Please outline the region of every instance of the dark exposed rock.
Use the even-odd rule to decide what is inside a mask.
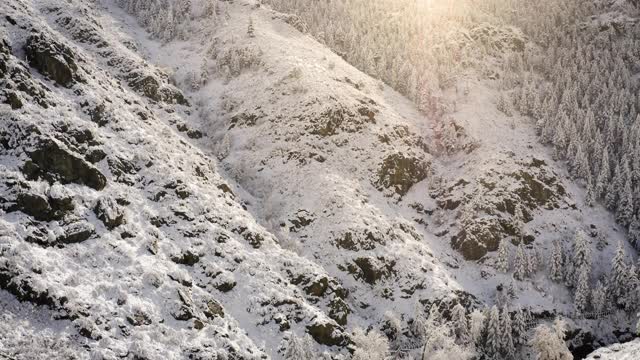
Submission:
[[[125,223],[124,211],[112,198],[108,197],[101,197],[97,202],[93,209],[96,216],[99,220],[101,220],[108,229],[111,230]]]
[[[7,267],[0,262],[0,289],[3,289],[14,295],[19,301],[26,301],[41,306],[47,306],[52,309],[55,309],[65,304],[68,300],[64,297],[56,298],[47,291],[49,290],[40,290],[35,288],[30,276],[21,276],[13,269]]]
[[[126,159],[116,156],[110,156],[107,161],[109,168],[117,181],[129,185],[135,185],[135,175],[142,169],[132,162]]]
[[[384,245],[385,241],[381,234],[372,232],[373,231],[365,230],[362,232],[349,231],[336,237],[333,241],[336,247],[343,249],[354,251],[365,250],[371,250],[375,249],[377,245]]]
[[[105,176],[97,169],[80,157],[66,149],[62,147],[55,141],[51,139],[44,139],[38,144],[36,150],[26,152],[31,160],[24,164],[23,170],[29,179],[34,179],[43,178],[52,183],[59,180],[62,184],[75,183],[86,185],[97,190],[102,190],[106,185],[107,181]]]
[[[307,327],[307,331],[316,342],[322,345],[333,346],[346,346],[348,343],[348,339],[344,335],[338,328],[337,326],[329,322],[322,323],[317,321]]]
[[[47,196],[30,192],[21,193],[17,195],[15,208],[9,210],[19,210],[31,216],[40,221],[44,221],[61,220],[67,213],[75,208],[72,197],[68,195],[62,190],[57,190],[62,186],[54,185]]]
[[[365,124],[375,123],[375,119],[369,116],[354,112],[347,108],[339,104],[337,104],[323,112],[316,118],[311,120],[312,124],[309,128],[310,134],[326,137],[337,135],[341,131],[349,133],[353,133],[359,131],[364,128]]]
[[[355,266],[351,264],[348,266],[348,270],[357,278],[361,278],[367,283],[372,285],[384,278],[390,277],[394,271],[395,261],[387,261],[386,259],[382,258],[361,257],[354,260]]]
[[[163,84],[156,76],[133,71],[127,78],[129,86],[134,90],[155,101],[169,103],[175,103],[188,106],[189,104],[183,94],[177,89],[167,84]]]
[[[180,301],[180,306],[176,311],[172,311],[171,314],[176,320],[185,321],[194,318],[193,307],[193,302],[189,294],[181,290],[178,290],[178,294]]]
[[[387,156],[384,160],[378,172],[375,184],[379,190],[392,188],[398,194],[402,196],[406,194],[413,185],[423,180],[428,176],[430,168],[430,163],[422,159],[411,156],[406,156],[401,153],[398,153]]]
[[[319,297],[323,296],[328,288],[328,278],[324,277],[321,278],[313,282],[304,288],[305,292],[309,295]]]
[[[224,318],[225,315],[224,310],[220,304],[220,303],[213,299],[211,299],[207,301],[205,310],[204,311],[205,316],[210,319],[214,319],[215,317],[219,317]]]
[[[234,280],[228,279],[219,279],[221,280],[217,280],[214,284],[214,287],[218,290],[224,293],[231,291],[236,286],[236,282]]]
[[[93,164],[97,163],[103,160],[107,155],[102,149],[98,148],[95,148],[88,150],[85,156],[86,160]]]
[[[29,36],[26,41],[25,50],[29,65],[35,68],[42,74],[49,77],[58,84],[69,88],[78,78],[78,67],[75,60],[74,55],[70,48],[48,36],[41,33],[34,33]]]
[[[341,326],[346,326],[348,319],[348,315],[352,312],[348,306],[343,299],[336,297],[329,304],[329,317],[334,320]]]
[[[69,225],[64,228],[64,234],[58,237],[57,241],[63,244],[67,244],[76,243],[82,242],[90,238],[95,232],[95,228],[91,224],[87,222],[81,221]]]
[[[200,261],[200,256],[194,253],[189,250],[188,250],[180,254],[172,256],[171,259],[175,263],[189,266],[193,266],[194,265]]]
[[[152,321],[150,317],[150,316],[141,310],[136,310],[132,314],[127,316],[126,318],[129,323],[133,326],[151,325]]]
[[[48,200],[45,196],[37,194],[31,193],[22,193],[17,196],[16,204],[18,209],[28,215],[33,216],[37,220],[43,221],[47,221],[51,220],[51,215],[50,217],[51,209]]]

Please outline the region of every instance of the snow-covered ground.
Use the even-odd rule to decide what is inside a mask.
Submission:
[[[586,359],[593,360],[597,359],[604,360],[634,360],[640,358],[640,340],[635,340],[629,343],[621,344],[616,344],[606,347],[599,349],[593,353],[589,355]]]
[[[23,108],[0,105],[0,132],[5,147],[0,149],[0,204],[17,204],[21,193],[34,193],[52,203],[58,192],[69,194],[75,206],[59,219],[35,221],[33,217],[4,205],[0,213],[0,269],[10,291],[0,291],[4,329],[19,328],[16,332],[0,332],[0,353],[26,359],[34,355],[23,351],[31,339],[38,339],[37,347],[69,348],[80,358],[133,356],[176,359],[188,354],[197,358],[238,354],[239,358],[281,358],[280,345],[290,332],[313,335],[317,353],[348,356],[348,335],[355,327],[379,328],[390,315],[405,325],[422,306],[443,298],[482,307],[494,305],[498,284],[512,285],[515,292],[511,303],[541,311],[571,313],[573,301],[565,286],[549,282],[545,263],[531,280],[519,281],[494,269],[494,251],[468,262],[452,244],[460,232],[460,211],[470,201],[498,205],[528,185],[520,180],[530,175],[554,196],[526,207],[530,220],[523,229],[534,238],[530,251],[548,258],[553,240],[559,239],[569,246],[577,228],[593,234],[595,278],[607,270],[615,247],[624,235],[604,208],[583,206],[585,189],[574,184],[546,148],[537,142],[533,124],[520,116],[508,116],[497,110],[497,83],[471,77],[468,93],[447,94],[458,105],[451,116],[478,145],[450,156],[437,149],[437,125],[397,92],[362,73],[310,37],[286,23],[287,17],[250,1],[220,2],[216,21],[194,20],[190,33],[166,42],[150,35],[137,18],[112,1],[71,0],[62,6],[53,0],[19,0],[0,4],[0,12],[12,19],[0,23],[14,49],[9,61],[25,68],[55,106],[40,107],[31,95],[19,93]],[[23,165],[44,137],[76,156],[87,160],[100,150],[105,156],[86,166],[104,174],[106,186],[99,190],[74,181],[60,185],[44,176],[27,178]],[[80,78],[67,89],[25,64],[23,49],[32,28],[68,46],[75,55]],[[94,229],[85,241],[69,243],[59,241],[76,223]],[[113,218],[123,217],[112,227],[95,210],[101,199],[111,199]],[[135,79],[149,75],[171,97],[156,96],[153,85],[138,87]],[[512,222],[510,211],[494,209],[478,218]],[[15,301],[16,296],[49,304],[50,310]],[[98,108],[105,114],[105,124],[93,119]],[[29,240],[38,230],[45,234],[40,242]],[[73,140],[88,130],[91,139]],[[517,237],[499,233],[510,241]]]

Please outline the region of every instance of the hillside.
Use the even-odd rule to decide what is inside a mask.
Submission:
[[[18,359],[60,358],[97,359],[282,359],[290,356],[292,344],[301,341],[314,358],[349,359],[363,346],[356,328],[384,334],[392,350],[417,356],[428,337],[419,326],[436,309],[450,320],[460,303],[469,315],[476,308],[490,318],[489,308],[497,304],[507,316],[521,307],[542,325],[558,317],[569,318],[568,346],[578,358],[599,345],[630,339],[635,323],[631,302],[604,321],[577,315],[575,300],[581,269],[567,270],[566,280],[552,281],[554,244],[561,243],[567,267],[576,242],[588,247],[591,284],[608,280],[612,259],[624,251],[624,262],[634,264],[637,252],[627,240],[627,226],[601,204],[589,205],[589,191],[551,147],[541,143],[535,121],[504,103],[504,81],[472,68],[436,95],[447,103],[446,113],[427,111],[389,78],[383,83],[350,64],[356,61],[310,32],[304,16],[279,12],[259,1],[186,1],[70,0],[62,4],[53,0],[12,0],[0,4],[0,292],[0,355]],[[508,24],[487,25],[491,42],[530,41]],[[533,354],[527,344],[519,344],[522,356]],[[501,52],[482,55],[499,63]]]

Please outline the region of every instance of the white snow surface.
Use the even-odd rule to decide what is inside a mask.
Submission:
[[[280,358],[279,348],[288,328],[301,335],[312,325],[331,324],[337,339],[357,327],[380,327],[387,311],[407,321],[423,299],[456,298],[463,292],[473,295],[477,304],[493,305],[496,285],[513,283],[517,295],[513,302],[540,311],[571,313],[572,299],[564,286],[550,282],[544,268],[532,279],[519,282],[491,267],[495,255],[491,252],[479,261],[466,261],[451,245],[451,237],[459,230],[458,211],[441,208],[432,188],[442,187],[452,199],[468,199],[481,194],[488,203],[495,194],[481,185],[488,178],[507,191],[515,191],[507,175],[525,169],[534,159],[544,162],[542,171],[567,190],[554,208],[536,207],[524,230],[535,237],[535,248],[548,258],[553,240],[560,239],[568,246],[577,228],[590,232],[592,224],[605,242],[594,253],[594,279],[608,269],[609,260],[624,234],[604,208],[584,206],[585,189],[571,181],[562,165],[552,160],[550,150],[539,144],[529,119],[498,112],[496,83],[469,77],[469,94],[451,92],[448,97],[457,104],[452,116],[480,146],[472,152],[442,155],[435,148],[434,120],[424,117],[407,99],[352,67],[324,46],[282,21],[278,13],[244,0],[223,3],[224,20],[213,26],[201,21],[187,37],[166,42],[151,37],[134,17],[109,0],[69,0],[62,5],[53,0],[18,0],[0,3],[0,14],[12,16],[19,24],[0,23],[12,44],[17,61],[23,58],[22,48],[30,28],[51,34],[72,48],[79,58],[84,79],[69,89],[58,86],[31,68],[30,73],[52,90],[46,94],[57,106],[44,109],[29,101],[19,111],[0,104],[0,131],[10,129],[8,120],[35,126],[44,134],[59,134],[59,122],[91,131],[108,157],[94,164],[107,178],[107,186],[101,192],[76,183],[63,186],[77,202],[71,218],[84,220],[95,228],[95,235],[81,243],[47,247],[24,241],[30,230],[31,217],[20,212],[0,213],[0,260],[34,288],[51,294],[59,306],[53,309],[17,302],[13,294],[0,290],[0,352],[20,359],[45,358],[49,355],[24,352],[31,340],[42,347],[64,348],[79,358],[143,357],[173,359],[235,354],[245,359]],[[402,153],[430,166],[430,174],[403,196],[378,185],[379,172],[388,156]],[[181,88],[190,104],[186,106],[150,100],[127,85],[127,75],[133,71],[158,75],[164,86]],[[103,196],[126,199],[124,226],[109,230],[92,212],[97,200]],[[228,78],[217,70],[220,55],[247,48],[260,62]],[[25,154],[0,151],[0,177],[24,180],[20,170]],[[112,120],[102,128],[89,121],[83,103],[106,104]],[[136,171],[119,180],[107,160],[117,157],[135,165]],[[338,109],[343,120],[336,130],[322,134],[327,116]],[[347,325],[338,325],[330,312],[341,302],[349,309]],[[64,190],[41,180],[30,180],[30,188],[56,195]],[[200,257],[192,267],[171,260],[188,251]],[[315,344],[317,352],[348,355],[344,347]],[[202,315],[211,301],[221,304],[225,317]],[[366,258],[381,277],[368,281],[361,260]],[[65,221],[52,221],[47,224],[51,237],[64,230]],[[102,40],[100,46],[80,39],[91,28]],[[174,315],[185,305],[195,314],[188,320],[177,320]],[[135,325],[126,319],[143,313],[151,324]],[[203,86],[192,86],[203,69],[211,75]],[[328,288],[316,296],[309,287],[323,280]],[[202,130],[203,138],[190,138],[184,128]],[[350,233],[354,246],[336,245]],[[246,35],[250,18],[255,28],[255,38]],[[236,283],[230,291],[220,290],[220,283]],[[165,219],[164,223],[152,224],[152,219]]]

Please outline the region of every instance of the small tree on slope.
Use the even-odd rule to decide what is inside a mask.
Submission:
[[[524,250],[521,242],[517,247],[514,268],[514,278],[521,281],[525,278],[527,271],[526,260]]]
[[[452,327],[457,339],[460,344],[467,344],[470,342],[469,325],[467,320],[465,308],[460,304],[456,304],[452,310]]]
[[[506,273],[509,269],[509,264],[508,259],[509,261],[508,241],[504,239],[499,242],[498,254],[496,264],[497,269],[501,272]]]
[[[589,269],[586,267],[582,267],[579,271],[580,274],[574,297],[574,304],[575,310],[579,313],[583,313],[587,310],[588,302],[588,297],[590,290],[588,281],[589,279]]]
[[[486,335],[485,349],[487,354],[491,358],[495,358],[499,357],[502,344],[501,337],[502,330],[500,326],[500,317],[498,309],[495,305],[490,309],[489,318],[487,326]]]
[[[559,241],[557,239],[553,244],[553,248],[550,269],[550,276],[551,280],[558,283],[562,281],[564,276],[564,268],[563,253],[562,248]]]
[[[610,292],[612,297],[616,302],[618,306],[624,306],[627,292],[627,277],[628,273],[627,266],[625,261],[626,255],[622,242],[619,242],[617,247],[616,254],[613,259],[612,264],[610,287]]]
[[[512,334],[514,345],[517,347],[524,345],[526,341],[526,331],[527,333],[525,315],[519,306],[515,313],[513,324],[513,329]]]
[[[501,327],[502,331],[501,338],[501,352],[505,359],[509,359],[514,357],[515,351],[514,343],[512,337],[512,324],[510,315],[506,308],[502,310],[501,319]]]

